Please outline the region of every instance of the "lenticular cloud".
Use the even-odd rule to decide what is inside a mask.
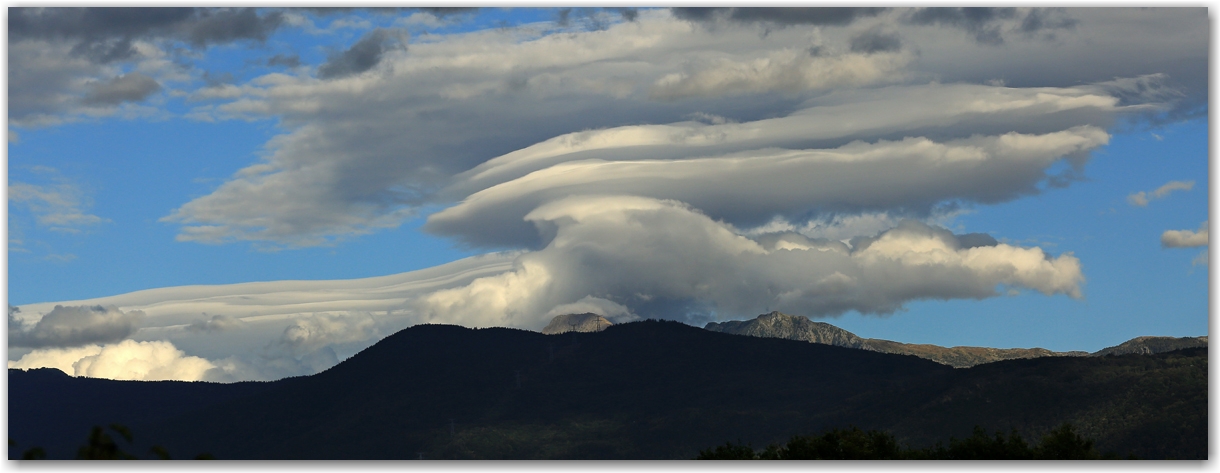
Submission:
[[[551,240],[543,249],[519,256],[510,272],[474,280],[466,286],[437,291],[421,297],[414,305],[430,319],[473,325],[507,325],[532,328],[543,325],[554,307],[594,298],[609,301],[626,312],[601,314],[611,318],[626,316],[672,318],[693,323],[759,313],[767,308],[818,317],[853,311],[869,314],[890,314],[907,302],[920,299],[985,298],[997,295],[998,285],[1080,297],[1083,278],[1079,261],[1068,253],[1054,258],[1037,248],[1025,248],[991,242],[976,247],[945,229],[910,220],[878,235],[856,238],[847,243],[788,233],[750,239],[682,202],[627,196],[576,196],[545,204],[526,216]]]

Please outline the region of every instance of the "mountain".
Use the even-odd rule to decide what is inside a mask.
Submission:
[[[542,329],[541,333],[550,335],[571,332],[579,332],[583,333],[594,332],[598,332],[612,325],[610,321],[599,315],[591,313],[585,313],[581,314],[571,314],[559,315],[555,317]]]
[[[228,384],[204,382],[160,381],[123,381],[95,378],[73,377],[53,367],[27,370],[8,369],[8,438],[18,443],[10,448],[10,457],[34,446],[43,447],[51,458],[72,458],[92,426],[116,423],[138,425],[160,421],[180,415],[187,409],[196,409],[252,395],[275,384],[266,382],[244,382]],[[144,444],[145,436],[136,431],[136,440]]]
[[[97,380],[9,370],[10,438],[18,442],[10,455],[31,447],[34,427],[55,432],[54,444],[83,443],[88,432],[81,425],[119,423],[132,427],[141,453],[157,443],[179,458],[205,452],[227,459],[692,459],[700,450],[732,441],[760,447],[831,427],[855,426],[892,432],[900,442],[921,447],[950,437],[967,438],[976,424],[989,431],[1017,429],[1024,438],[1037,438],[1064,422],[1071,422],[1102,451],[1133,453],[1143,458],[1207,458],[1207,348],[1194,348],[1159,354],[1099,357],[1050,357],[996,362],[961,370],[916,357],[772,338],[733,336],[672,322],[644,321],[611,326],[600,332],[551,335],[506,328],[473,329],[446,325],[421,325],[402,330],[322,373],[270,382],[233,385]],[[47,451],[53,459],[71,455],[71,450]],[[55,414],[62,409],[73,412],[69,419]]]
[[[1002,360],[1033,358],[1052,356],[1085,356],[1087,352],[1056,352],[1041,348],[1016,348],[1002,349],[982,347],[944,347],[926,344],[909,344],[887,340],[863,338],[830,324],[812,321],[804,317],[794,316],[774,311],[751,320],[708,323],[705,329],[718,332],[759,337],[779,338],[887,353],[911,355],[959,368],[964,368]]]
[[[1127,354],[1151,354],[1172,351],[1187,348],[1208,347],[1208,336],[1194,337],[1183,337],[1179,338],[1171,337],[1145,336],[1135,338],[1116,346],[1103,349],[1090,355],[1095,356],[1120,355]]]

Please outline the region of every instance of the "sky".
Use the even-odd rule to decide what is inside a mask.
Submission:
[[[122,379],[269,380],[320,372],[400,329],[425,322],[540,330],[556,314],[594,312],[616,323],[652,318],[691,324],[746,319],[775,310],[837,325],[863,337],[942,345],[1096,351],[1138,336],[1202,336],[1209,330],[1208,13],[1204,8],[722,8],[314,9],[8,8],[8,366],[55,367],[76,376]]]

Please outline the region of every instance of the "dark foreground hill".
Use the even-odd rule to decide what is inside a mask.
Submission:
[[[1016,429],[1027,438],[1036,438],[1064,422],[1072,422],[1082,434],[1096,440],[1098,449],[1149,458],[1207,458],[1207,353],[1199,348],[1152,355],[1046,358],[998,362],[969,369],[956,369],[919,358],[786,340],[733,336],[669,322],[650,321],[612,326],[600,332],[551,335],[504,328],[476,329],[429,324],[400,331],[324,373],[263,384],[242,395],[211,403],[182,404],[179,413],[136,422],[113,410],[114,422],[127,422],[138,436],[186,457],[206,451],[220,458],[438,459],[443,458],[693,458],[700,450],[732,441],[762,446],[831,427],[849,425],[892,432],[898,440],[916,447],[952,436],[967,438],[975,424],[990,430]],[[112,381],[75,391],[81,396],[99,396]],[[57,406],[33,402],[27,405],[10,404],[10,413],[20,408],[51,410]],[[25,381],[10,369],[10,388]],[[23,433],[11,425],[9,437],[21,441]],[[82,443],[86,431],[71,436]]]

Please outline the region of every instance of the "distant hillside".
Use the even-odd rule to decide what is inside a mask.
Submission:
[[[887,340],[863,338],[830,324],[812,321],[804,317],[789,315],[776,311],[745,321],[711,322],[704,329],[718,332],[759,337],[779,338],[887,353],[911,355],[959,368],[964,368],[1002,360],[1034,358],[1050,356],[1085,356],[1087,352],[1056,352],[1041,348],[1012,348],[1004,349],[981,347],[944,347],[926,344],[909,344]]]
[[[563,337],[507,328],[472,329],[443,325],[419,325],[396,333],[321,374],[243,386],[196,383],[151,383],[43,376],[33,372],[9,371],[10,414],[19,413],[28,420],[10,423],[9,437],[20,443],[10,454],[32,446],[33,428],[56,432],[55,443],[84,442],[83,422],[129,424],[143,452],[153,442],[181,457],[206,452],[223,459],[690,459],[701,449],[731,441],[761,446],[832,427],[854,426],[891,432],[898,441],[918,448],[949,437],[967,438],[976,424],[989,431],[1017,429],[1024,438],[1037,438],[1064,422],[1071,422],[1103,452],[1133,453],[1142,458],[1207,458],[1207,349],[1197,348],[1144,356],[1056,357],[995,362],[969,369],[956,369],[916,357],[771,338],[733,336],[670,322],[647,321],[615,325],[598,332]]]
[[[556,334],[572,332],[579,332],[583,333],[592,332],[598,332],[612,325],[610,321],[599,315],[591,313],[585,313],[581,314],[571,314],[559,315],[553,318],[541,331],[544,334]]]
[[[1099,356],[1133,354],[1150,354],[1166,352],[1188,348],[1203,347],[1208,347],[1208,336],[1194,337],[1183,337],[1179,338],[1173,337],[1144,336],[1138,337],[1113,347],[1109,347],[1094,353],[1089,356]]]

